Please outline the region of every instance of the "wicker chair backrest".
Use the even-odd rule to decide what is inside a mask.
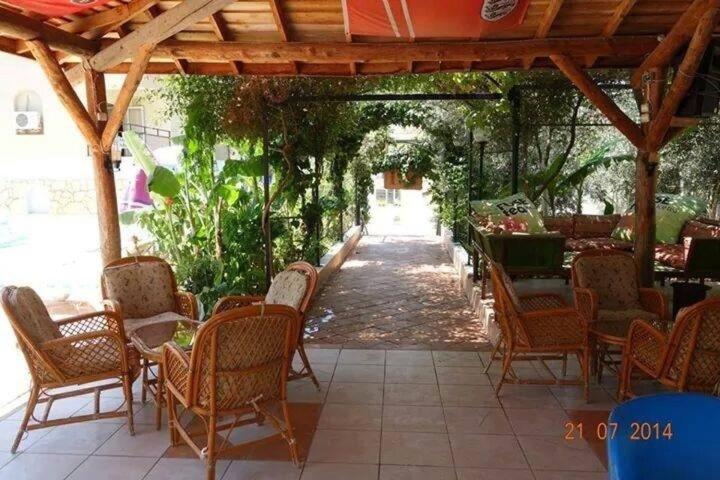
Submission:
[[[510,278],[504,270],[501,264],[491,261],[491,274],[493,294],[497,316],[503,335],[506,341],[515,342],[525,345],[529,344],[525,330],[520,321],[519,316],[522,312],[520,301]]]
[[[670,337],[670,347],[668,353],[666,377],[680,382],[681,389],[685,389],[697,391],[711,392],[720,379],[720,298],[711,298],[685,309],[681,310]]]
[[[104,268],[101,281],[104,298],[117,301],[122,309],[122,313],[125,318],[146,318],[156,315],[177,310],[175,295],[177,289],[174,274],[169,264],[162,259],[155,257],[129,257],[110,263]]]
[[[575,287],[592,289],[598,294],[599,309],[614,310],[642,309],[640,302],[638,276],[636,263],[632,255],[626,252],[610,250],[592,250],[579,253],[573,261],[572,268],[573,283]]]
[[[195,378],[191,378],[193,403],[216,412],[245,408],[253,401],[259,402],[285,398],[285,385],[292,354],[296,345],[299,320],[298,313],[293,308],[281,305],[255,305],[228,311],[215,316],[199,328],[191,356],[192,371]]]

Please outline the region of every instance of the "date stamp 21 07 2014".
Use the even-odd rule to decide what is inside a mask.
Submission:
[[[588,432],[583,422],[569,422],[565,422],[565,439],[569,441],[587,439],[588,434],[600,440],[613,439],[618,435],[627,435],[630,440],[635,441],[665,440],[670,441],[673,437],[672,424],[669,422],[657,422],[653,423],[647,422],[631,422],[629,429],[619,428],[620,424],[613,422],[602,422],[597,424],[594,429]]]

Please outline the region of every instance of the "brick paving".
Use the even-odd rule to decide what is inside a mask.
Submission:
[[[348,259],[339,272],[334,275],[318,295],[309,316],[306,341],[310,344],[348,348],[441,350],[485,350],[489,348],[479,316],[474,312],[460,288],[453,268],[446,253],[435,237],[377,236],[364,236],[359,245],[356,254]]]

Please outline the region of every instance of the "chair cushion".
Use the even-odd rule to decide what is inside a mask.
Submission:
[[[569,238],[574,236],[574,216],[557,216],[555,217],[544,217],[543,220],[546,230],[550,232],[556,231]]]
[[[572,238],[566,240],[566,250],[576,252],[594,249],[609,249],[627,251],[631,251],[634,245],[630,242],[619,240],[607,237],[600,237],[598,238],[584,238],[578,239]]]
[[[633,258],[625,254],[611,255],[581,256],[575,261],[574,266],[578,282],[577,287],[592,289],[598,294],[599,304],[599,309],[610,310],[641,309],[637,280],[636,266]]]
[[[277,304],[284,305],[299,309],[308,287],[308,279],[303,273],[291,270],[287,270],[276,275],[265,298],[265,303],[270,304]]]
[[[176,307],[174,292],[172,271],[167,263],[159,261],[144,261],[107,268],[103,271],[103,281],[107,298],[118,301],[122,308],[124,318],[146,318],[166,312],[174,311]]]
[[[686,248],[684,244],[658,244],[655,248],[655,260],[662,264],[678,269],[684,269],[686,261]]]
[[[169,337],[172,337],[177,322],[191,320],[175,312],[165,312],[157,315],[144,318],[124,318],[123,324],[126,335],[128,336],[137,329],[144,326],[163,323],[167,325],[170,332]],[[152,335],[159,335],[158,331],[154,331]]]
[[[637,319],[641,319],[651,323],[659,322],[659,318],[657,314],[640,309],[614,310],[609,310],[599,309],[598,314],[597,321],[602,321],[600,322],[631,321]]]
[[[688,237],[693,238],[720,238],[720,226],[713,225],[696,220],[690,220],[685,223],[680,235],[681,239]]]
[[[620,219],[620,215],[575,215],[574,220],[574,238],[587,238],[610,237],[617,224]]]
[[[22,329],[34,342],[38,344],[63,337],[57,325],[51,318],[43,302],[34,290],[28,287],[8,287],[11,289],[7,299],[6,307],[10,310]]]

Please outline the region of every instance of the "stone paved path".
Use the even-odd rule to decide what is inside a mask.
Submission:
[[[367,236],[361,240],[355,255],[349,258],[338,273],[333,276],[317,297],[308,321],[307,343],[340,346],[345,348],[479,350],[489,349],[488,341],[482,333],[480,320],[473,311],[460,289],[448,257],[436,237]]]

